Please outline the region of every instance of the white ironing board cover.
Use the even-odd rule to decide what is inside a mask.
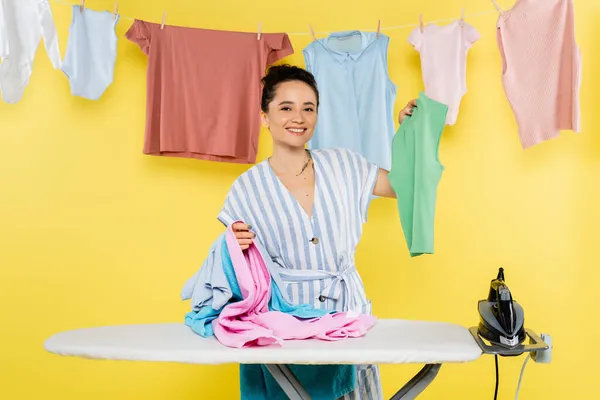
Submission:
[[[457,324],[389,319],[380,319],[363,337],[331,342],[316,340],[286,341],[283,346],[258,347],[239,349],[230,348],[221,344],[214,338],[202,338],[182,323],[169,323],[107,326],[70,330],[55,334],[45,341],[44,348],[48,351],[59,355],[98,359],[151,361],[207,364],[248,363],[275,364],[383,364],[468,362],[480,358],[481,350],[467,329]]]

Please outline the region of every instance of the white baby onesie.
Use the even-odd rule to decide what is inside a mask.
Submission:
[[[457,119],[459,107],[462,98],[467,91],[466,84],[466,62],[467,54],[473,43],[481,37],[474,27],[467,23],[459,20],[444,26],[432,24],[425,25],[422,33],[420,27],[415,28],[410,35],[408,40],[420,54],[425,93],[429,97],[448,106],[446,125],[454,125]]]
[[[0,59],[8,56],[9,49],[8,42],[8,38],[6,29],[6,25],[4,19],[4,11],[3,2],[4,1],[0,0]]]
[[[8,103],[17,103],[22,97],[25,88],[28,84],[36,51],[40,41],[43,36],[46,51],[55,69],[59,69],[61,65],[61,59],[57,34],[48,0],[1,0],[3,8],[3,18],[0,25],[4,25],[6,31],[8,50],[8,54],[3,56],[3,60],[0,66],[0,89],[4,101]]]
[[[82,12],[79,5],[72,5],[72,19],[65,57],[62,66],[63,71],[69,79],[72,94],[78,96],[92,100],[98,100],[113,80],[117,48],[117,36],[114,30],[119,18],[109,11],[97,11],[85,8]]]

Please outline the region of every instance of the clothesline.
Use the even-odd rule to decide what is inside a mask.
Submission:
[[[498,14],[499,10],[496,9],[465,15],[463,19],[470,19],[486,15],[494,14]],[[382,31],[417,27],[421,25],[417,24],[410,24],[382,27],[379,29]],[[460,18],[460,16],[453,18],[448,18],[430,21],[426,21],[425,24],[432,24],[450,22],[455,21]],[[312,32],[285,32],[291,36],[312,36]],[[49,0],[53,3],[72,6],[80,4],[62,0]],[[328,35],[333,32],[314,31],[314,35]],[[120,18],[126,20],[133,21],[137,18],[124,16],[119,14]],[[370,31],[374,30],[374,26],[359,30],[363,31]]]
[[[68,1],[60,0],[48,0],[52,3],[60,4],[65,5],[71,6],[75,5],[79,5],[79,3],[73,3]],[[136,19],[133,17],[129,17],[123,16],[120,14],[119,13],[119,18],[131,21],[133,21]],[[92,9],[86,5],[85,8]],[[103,11],[108,11],[110,10],[100,10]],[[114,11],[109,11],[112,13]]]
[[[382,31],[399,29],[408,28],[412,28],[420,26],[418,23],[416,24],[410,24],[382,27],[379,29]],[[496,10],[489,10],[487,11],[466,15],[465,14],[464,20],[485,15],[493,14],[497,14],[499,12]],[[424,25],[431,24],[448,22],[452,22],[460,19],[460,15],[458,18],[448,18],[430,21],[426,21]],[[287,34],[292,36],[303,35],[311,35],[311,33],[301,32],[287,32]],[[315,34],[329,35],[332,32],[316,32],[315,30]],[[373,30],[373,27],[369,27],[371,28],[359,29],[362,31],[369,31]]]

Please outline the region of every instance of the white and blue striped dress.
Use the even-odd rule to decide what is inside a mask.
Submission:
[[[355,251],[362,233],[362,226],[367,219],[367,212],[378,173],[378,167],[357,153],[342,149],[311,150],[315,176],[314,205],[310,217],[275,174],[267,160],[256,165],[241,175],[233,184],[218,217],[226,227],[239,220],[249,224],[276,264],[281,267],[280,274],[290,302],[310,304],[317,308],[324,308],[341,311],[353,311],[371,313],[371,307],[355,265]],[[357,388],[342,399],[383,399],[378,366],[373,365],[362,365],[357,368]]]

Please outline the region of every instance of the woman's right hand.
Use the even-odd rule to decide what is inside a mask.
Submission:
[[[256,235],[252,232],[250,232],[251,226],[240,222],[232,224],[232,228],[235,236],[241,249],[244,250],[248,248],[253,243],[253,239]]]

